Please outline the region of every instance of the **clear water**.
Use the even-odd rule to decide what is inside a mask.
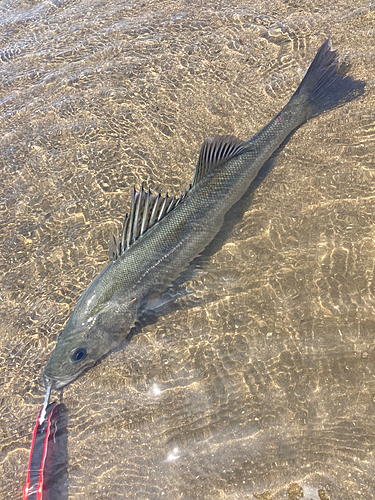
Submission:
[[[0,209],[1,213],[0,264],[0,498],[20,499],[25,480],[32,432],[45,393],[40,375],[61,329],[79,297],[106,262],[109,236],[118,235],[133,185],[145,181],[151,188],[178,194],[190,183],[199,147],[205,136],[233,134],[246,139],[262,126],[287,102],[320,44],[330,35],[352,75],[368,82],[365,97],[307,123],[291,139],[234,224],[230,224],[216,253],[206,262],[202,273],[189,285],[199,300],[144,327],[126,349],[114,353],[62,391],[68,418],[67,434],[68,472],[58,499],[218,499],[299,500],[372,499],[375,489],[375,236],[374,97],[375,51],[374,32],[375,12],[367,1],[301,1],[297,2],[243,1],[41,1],[26,0],[0,3]]]

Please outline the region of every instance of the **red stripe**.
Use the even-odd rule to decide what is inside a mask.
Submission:
[[[33,434],[31,449],[29,459],[26,484],[24,489],[24,493],[23,500],[27,500],[30,488],[30,471],[33,452],[35,441],[36,436],[38,428],[40,415],[41,415],[42,409],[41,409],[38,416],[36,425],[35,426]]]

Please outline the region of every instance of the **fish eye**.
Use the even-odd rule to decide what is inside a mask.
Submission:
[[[78,348],[73,350],[72,350],[70,354],[70,358],[71,362],[75,363],[81,361],[86,357],[87,353],[87,349],[85,348]]]

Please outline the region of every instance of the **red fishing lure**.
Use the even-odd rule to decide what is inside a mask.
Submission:
[[[43,406],[39,414],[34,430],[27,474],[27,480],[24,489],[23,496],[23,500],[48,500],[49,496],[48,485],[51,474],[52,465],[56,442],[57,421],[59,410],[59,404],[55,402],[48,405],[47,407]]]

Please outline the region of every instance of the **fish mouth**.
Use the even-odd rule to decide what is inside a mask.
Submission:
[[[80,367],[79,371],[78,371],[71,375],[59,376],[54,376],[49,374],[45,370],[43,373],[43,383],[45,388],[48,388],[50,386],[54,389],[60,389],[66,385],[73,381],[77,378],[85,371],[96,363],[93,361],[89,361]]]
[[[55,389],[59,389],[63,387],[73,381],[76,377],[75,376],[73,377],[56,379],[54,382],[54,385]]]

